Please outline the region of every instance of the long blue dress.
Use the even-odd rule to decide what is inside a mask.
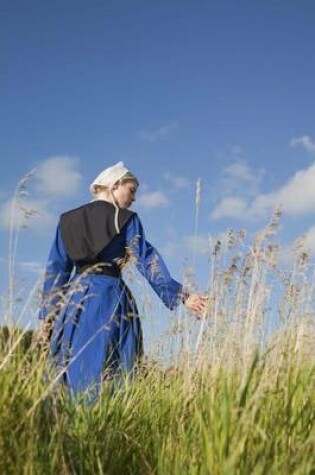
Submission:
[[[76,274],[76,261],[71,259],[65,248],[59,222],[46,269],[43,293],[43,302],[39,315],[39,319],[44,319],[58,310],[50,341],[50,355],[55,367],[63,382],[73,395],[91,388],[99,388],[108,375],[125,373],[130,375],[143,352],[142,330],[135,300],[121,277],[93,274]],[[143,275],[166,306],[172,310],[181,302],[182,285],[171,277],[162,258],[156,249],[146,239],[138,214],[133,214],[126,224],[101,251],[98,256],[98,262],[115,263],[119,259],[125,259],[128,248],[139,271]]]

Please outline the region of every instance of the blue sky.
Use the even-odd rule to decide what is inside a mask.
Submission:
[[[139,177],[141,185],[135,210],[140,214],[148,237],[162,253],[174,277],[180,280],[183,267],[191,262],[195,251],[197,277],[201,291],[207,286],[207,235],[218,235],[228,228],[247,228],[251,235],[266,224],[274,207],[283,203],[284,211],[279,239],[288,248],[299,234],[307,234],[311,250],[315,255],[315,101],[314,90],[315,68],[315,4],[311,0],[219,1],[144,1],[93,1],[74,0],[48,2],[30,0],[26,2],[2,0],[0,7],[0,50],[1,138],[0,191],[2,288],[7,271],[9,210],[13,191],[22,176],[36,167],[36,173],[26,182],[28,196],[22,197],[25,208],[37,210],[38,214],[27,220],[27,228],[20,230],[16,266],[18,275],[25,275],[31,282],[43,270],[59,213],[89,200],[88,185],[103,168],[121,160]],[[199,177],[203,181],[198,229],[198,249],[192,250],[194,239],[195,185]]]

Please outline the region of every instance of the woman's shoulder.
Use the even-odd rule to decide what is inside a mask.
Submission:
[[[106,216],[111,217],[115,215],[116,208],[112,203],[102,200],[96,200],[84,204],[66,211],[62,212],[60,216],[60,222],[64,222],[69,220],[76,219],[86,216],[90,218],[95,219],[101,218],[102,219]],[[119,209],[119,222],[120,226],[124,225],[127,221],[137,213],[128,209]]]
[[[143,237],[144,235],[144,229],[138,214],[134,211],[132,215],[124,227],[124,230],[126,234],[127,240],[128,241],[132,240],[135,236],[139,237]]]
[[[75,214],[91,210],[98,210],[96,209],[105,210],[113,210],[114,212],[115,208],[114,205],[108,202],[103,201],[99,200],[94,200],[89,202],[88,202],[74,208],[72,208],[61,213],[61,217],[64,216],[68,216],[72,214]]]

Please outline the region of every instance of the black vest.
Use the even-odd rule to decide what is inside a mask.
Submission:
[[[67,252],[71,259],[76,261],[83,260],[91,263],[95,258],[110,241],[118,234],[115,225],[115,206],[108,202],[101,200],[97,200],[84,205],[78,208],[63,213],[60,218],[61,235]],[[118,219],[119,229],[121,230],[135,213],[126,209],[119,209]]]

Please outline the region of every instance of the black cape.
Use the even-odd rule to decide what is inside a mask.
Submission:
[[[60,218],[61,235],[67,252],[71,259],[78,261],[85,260],[83,261],[92,262],[104,247],[118,234],[115,225],[115,206],[108,202],[101,200],[97,200],[84,205],[78,208],[63,213]],[[119,209],[118,221],[120,230],[125,226],[128,221],[135,213],[126,209]]]

